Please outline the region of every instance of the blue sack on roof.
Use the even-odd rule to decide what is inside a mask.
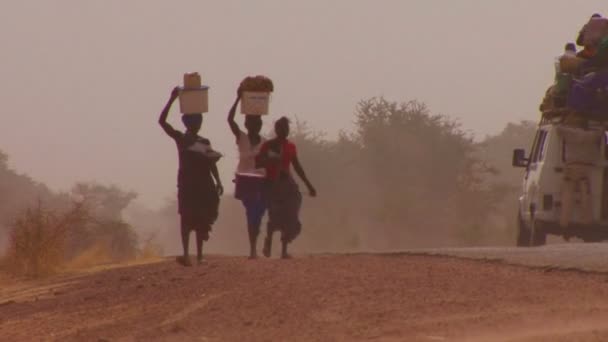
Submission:
[[[574,80],[567,99],[567,107],[572,110],[578,113],[593,119],[608,120],[608,70],[601,70],[603,71],[593,72],[588,74],[580,80]]]

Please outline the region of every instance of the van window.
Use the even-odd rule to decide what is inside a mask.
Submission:
[[[541,134],[539,144],[539,156],[538,160],[540,161],[544,160],[544,158],[547,146],[547,140],[548,132],[546,131],[541,131]]]
[[[544,156],[545,148],[547,133],[546,131],[540,130],[538,133],[537,138],[533,147],[533,149],[531,157],[531,162],[534,163],[541,161]]]
[[[537,147],[539,138],[539,132],[541,131],[537,131],[534,138],[530,152],[529,159],[530,164],[533,160],[534,153]]]

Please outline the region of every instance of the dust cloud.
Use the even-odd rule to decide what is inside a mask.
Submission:
[[[304,122],[294,122],[292,138],[298,149],[299,158],[319,193],[317,198],[308,197],[304,186],[300,187],[304,197],[301,218],[303,229],[301,236],[292,244],[296,253],[353,252],[382,252],[424,247],[510,245],[515,241],[515,217],[521,170],[512,168],[509,161],[512,148],[525,146],[536,130],[533,122],[510,123],[501,133],[476,142],[453,119],[432,113],[423,102],[396,103],[378,97],[359,102],[353,116],[356,133],[342,135],[337,139],[331,139],[313,130]],[[243,255],[249,251],[244,207],[229,193],[222,197],[218,222],[214,225],[211,239],[206,248],[206,252]],[[163,245],[165,254],[178,254],[181,249],[176,200],[169,197],[163,209],[154,212],[135,205],[126,209],[126,220],[135,227],[140,227],[140,236],[151,236]]]

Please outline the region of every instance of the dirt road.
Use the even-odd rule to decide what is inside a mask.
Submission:
[[[556,243],[544,246],[532,248],[500,247],[459,248],[445,249],[447,248],[419,250],[419,252],[435,255],[446,255],[473,259],[490,260],[499,260],[506,263],[536,267],[552,267],[562,269],[575,269],[593,272],[606,272],[608,275],[608,244],[604,243]]]
[[[270,341],[604,341],[608,340],[608,275],[523,267],[445,257],[395,254],[391,255],[335,255],[302,257],[287,261],[263,259],[252,261],[237,257],[211,257],[206,264],[190,268],[182,268],[169,261],[56,278],[41,282],[17,283],[5,280],[0,295],[0,341],[9,341]]]

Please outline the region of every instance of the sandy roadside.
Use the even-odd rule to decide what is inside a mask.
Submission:
[[[442,257],[395,255],[327,255],[298,258],[294,260],[250,260],[234,257],[212,257],[206,264],[188,269],[179,267],[170,261],[101,270],[70,278],[58,277],[39,284],[28,284],[19,290],[0,292],[0,341],[53,340],[66,341],[381,341],[608,341],[608,275],[536,269]]]

